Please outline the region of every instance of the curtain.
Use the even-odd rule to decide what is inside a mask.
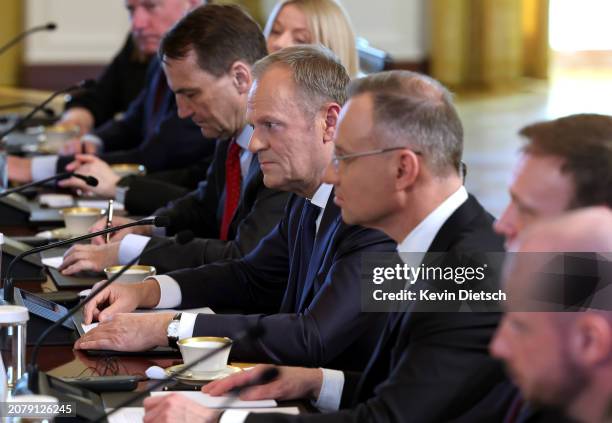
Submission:
[[[515,83],[524,77],[547,78],[549,54],[548,39],[548,0],[431,0],[431,75],[452,87],[496,87]]]
[[[23,30],[22,0],[2,0],[2,13],[0,13],[0,45],[3,45]],[[0,58],[0,85],[16,86],[19,82],[19,77],[22,58],[23,44],[20,44],[13,47],[5,52]]]

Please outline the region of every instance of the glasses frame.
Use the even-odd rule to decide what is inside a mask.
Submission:
[[[340,162],[350,159],[381,154],[392,151],[399,150],[410,149],[407,147],[389,147],[380,149],[370,150],[362,152],[351,153],[342,155],[337,155],[333,152],[331,163],[333,168],[335,172],[338,172]],[[421,152],[412,150],[415,155],[421,155]]]

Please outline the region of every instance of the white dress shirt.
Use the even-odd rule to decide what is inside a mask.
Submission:
[[[443,225],[454,212],[469,198],[465,187],[461,186],[457,191],[450,196],[427,216],[424,220],[419,223],[397,247],[398,253],[426,253],[435,237]],[[323,382],[319,397],[314,405],[324,411],[330,411],[338,410],[342,395],[344,380],[344,375],[342,371],[327,369],[323,369]],[[411,262],[411,265],[418,265]]]
[[[119,248],[118,258],[119,264],[124,265],[131,261],[134,258],[141,254],[150,240],[150,237],[141,235],[129,234],[121,240]],[[241,148],[240,159],[240,164],[243,187],[244,188],[246,178],[253,156],[253,155],[248,149],[248,145],[254,129],[250,125],[246,125],[237,137],[236,142]],[[165,228],[154,228],[154,235],[161,236],[165,236]]]

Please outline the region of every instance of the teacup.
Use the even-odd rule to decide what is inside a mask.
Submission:
[[[98,208],[82,207],[73,207],[69,208],[65,208],[60,211],[64,218],[65,225],[68,232],[72,235],[80,235],[88,233],[90,227],[101,217],[103,210]]]
[[[121,163],[119,164],[115,164],[111,165],[111,169],[121,178],[131,175],[142,176],[146,175],[146,170],[145,166],[139,164],[125,163]]]
[[[154,266],[138,265],[133,265],[124,272],[117,280],[118,282],[129,283],[135,283],[140,282],[147,278],[156,274],[156,270]],[[112,266],[104,268],[104,272],[108,280],[123,268],[123,266]]]
[[[200,362],[189,370],[194,377],[204,377],[209,376],[226,368],[231,348],[232,340],[226,337],[190,337],[178,341],[178,345],[185,365],[188,365],[198,360],[203,356],[224,346],[228,346],[225,349]]]

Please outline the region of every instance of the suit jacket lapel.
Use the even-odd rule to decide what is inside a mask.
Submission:
[[[324,210],[320,225],[315,238],[315,242],[312,255],[308,264],[308,272],[302,288],[297,310],[302,311],[307,307],[308,303],[313,296],[313,290],[316,288],[315,283],[316,279],[325,257],[329,246],[337,229],[340,224],[340,210],[332,201],[328,201]],[[333,190],[329,197],[331,198],[333,194]]]

